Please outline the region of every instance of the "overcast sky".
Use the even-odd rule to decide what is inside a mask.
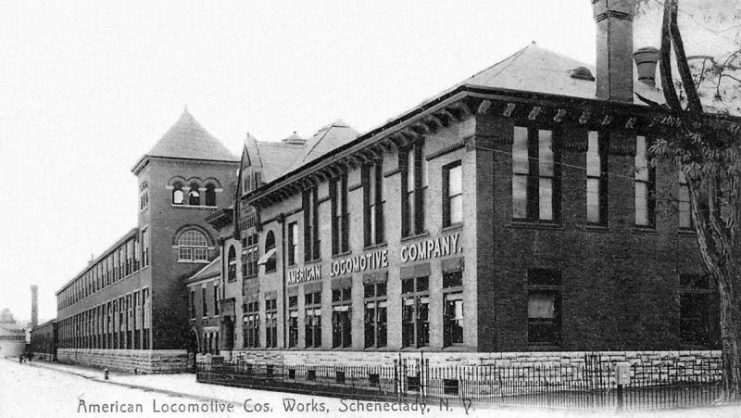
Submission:
[[[185,105],[199,122],[238,155],[246,131],[263,140],[280,140],[295,131],[306,137],[339,117],[360,131],[365,132],[535,41],[542,47],[593,64],[595,38],[590,0],[464,1],[328,1],[132,1],[44,2],[0,0],[0,176],[4,184],[0,191],[0,308],[9,307],[17,317],[30,318],[30,284],[40,286],[40,318],[51,319],[56,313],[55,291],[83,268],[92,255],[96,256],[136,224],[137,182],[130,170],[178,118]]]

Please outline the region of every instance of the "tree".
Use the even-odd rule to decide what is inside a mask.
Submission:
[[[638,97],[665,114],[661,123],[666,127],[667,137],[657,141],[651,149],[658,158],[671,158],[682,170],[689,185],[692,219],[703,262],[716,284],[720,301],[720,323],[723,369],[724,401],[741,399],[741,123],[739,103],[741,99],[741,51],[737,42],[734,49],[719,57],[712,55],[687,55],[679,23],[679,0],[664,0],[662,7],[659,72],[665,104],[654,103],[644,98]],[[741,7],[736,0],[719,0],[720,8],[690,16],[699,23],[715,20],[732,21],[741,16]],[[657,0],[644,0],[638,4],[645,7],[658,4]]]

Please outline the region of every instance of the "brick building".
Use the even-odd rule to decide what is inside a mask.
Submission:
[[[203,220],[207,215],[232,204],[234,197],[232,182],[238,167],[238,159],[210,134],[185,110],[179,119],[151,150],[138,161],[132,171],[137,178],[139,198],[138,225],[91,262],[57,292],[58,306],[57,320],[58,338],[57,356],[59,361],[147,372],[176,370],[186,368],[189,324],[184,280],[211,263],[219,254],[215,230]]]
[[[235,235],[241,239],[243,287],[234,297],[243,297],[231,355],[297,364],[368,363],[424,353],[433,361],[462,360],[477,363],[508,353],[607,351],[627,352],[712,350],[718,347],[717,293],[704,271],[691,224],[688,191],[678,168],[668,161],[649,164],[651,141],[669,134],[655,121],[662,116],[635,98],[637,94],[660,103],[664,98],[654,82],[656,52],[642,49],[640,74],[634,75],[631,16],[625,2],[594,1],[598,31],[596,68],[532,45],[361,136],[342,123],[329,125],[307,142],[295,137],[271,145],[248,138],[243,151]],[[702,356],[716,356],[716,351],[703,351]]]

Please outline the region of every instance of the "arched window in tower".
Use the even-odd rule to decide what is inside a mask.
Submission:
[[[265,243],[265,251],[263,255],[258,262],[258,264],[265,264],[265,272],[268,273],[276,271],[277,267],[276,260],[276,249],[275,236],[272,230],[267,232]]]
[[[199,187],[197,183],[191,183],[190,186],[188,204],[192,206],[199,206],[200,204],[200,198]]]
[[[231,246],[228,253],[228,281],[231,282],[236,281],[237,275],[237,270],[236,251],[234,246]]]
[[[208,183],[206,187],[205,196],[205,205],[208,206],[216,206],[216,190],[215,192],[216,187],[212,183]]]
[[[184,200],[184,193],[182,189],[183,185],[179,182],[175,182],[173,186],[172,203],[176,205],[179,205],[183,204]]]
[[[178,261],[195,262],[208,261],[208,243],[204,234],[196,230],[188,230],[181,235],[178,240]]]

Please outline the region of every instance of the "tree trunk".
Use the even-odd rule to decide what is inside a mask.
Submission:
[[[723,377],[724,401],[732,401],[741,399],[741,287],[739,278],[729,275],[718,280],[720,299],[720,322],[722,341],[722,357],[724,370]]]

